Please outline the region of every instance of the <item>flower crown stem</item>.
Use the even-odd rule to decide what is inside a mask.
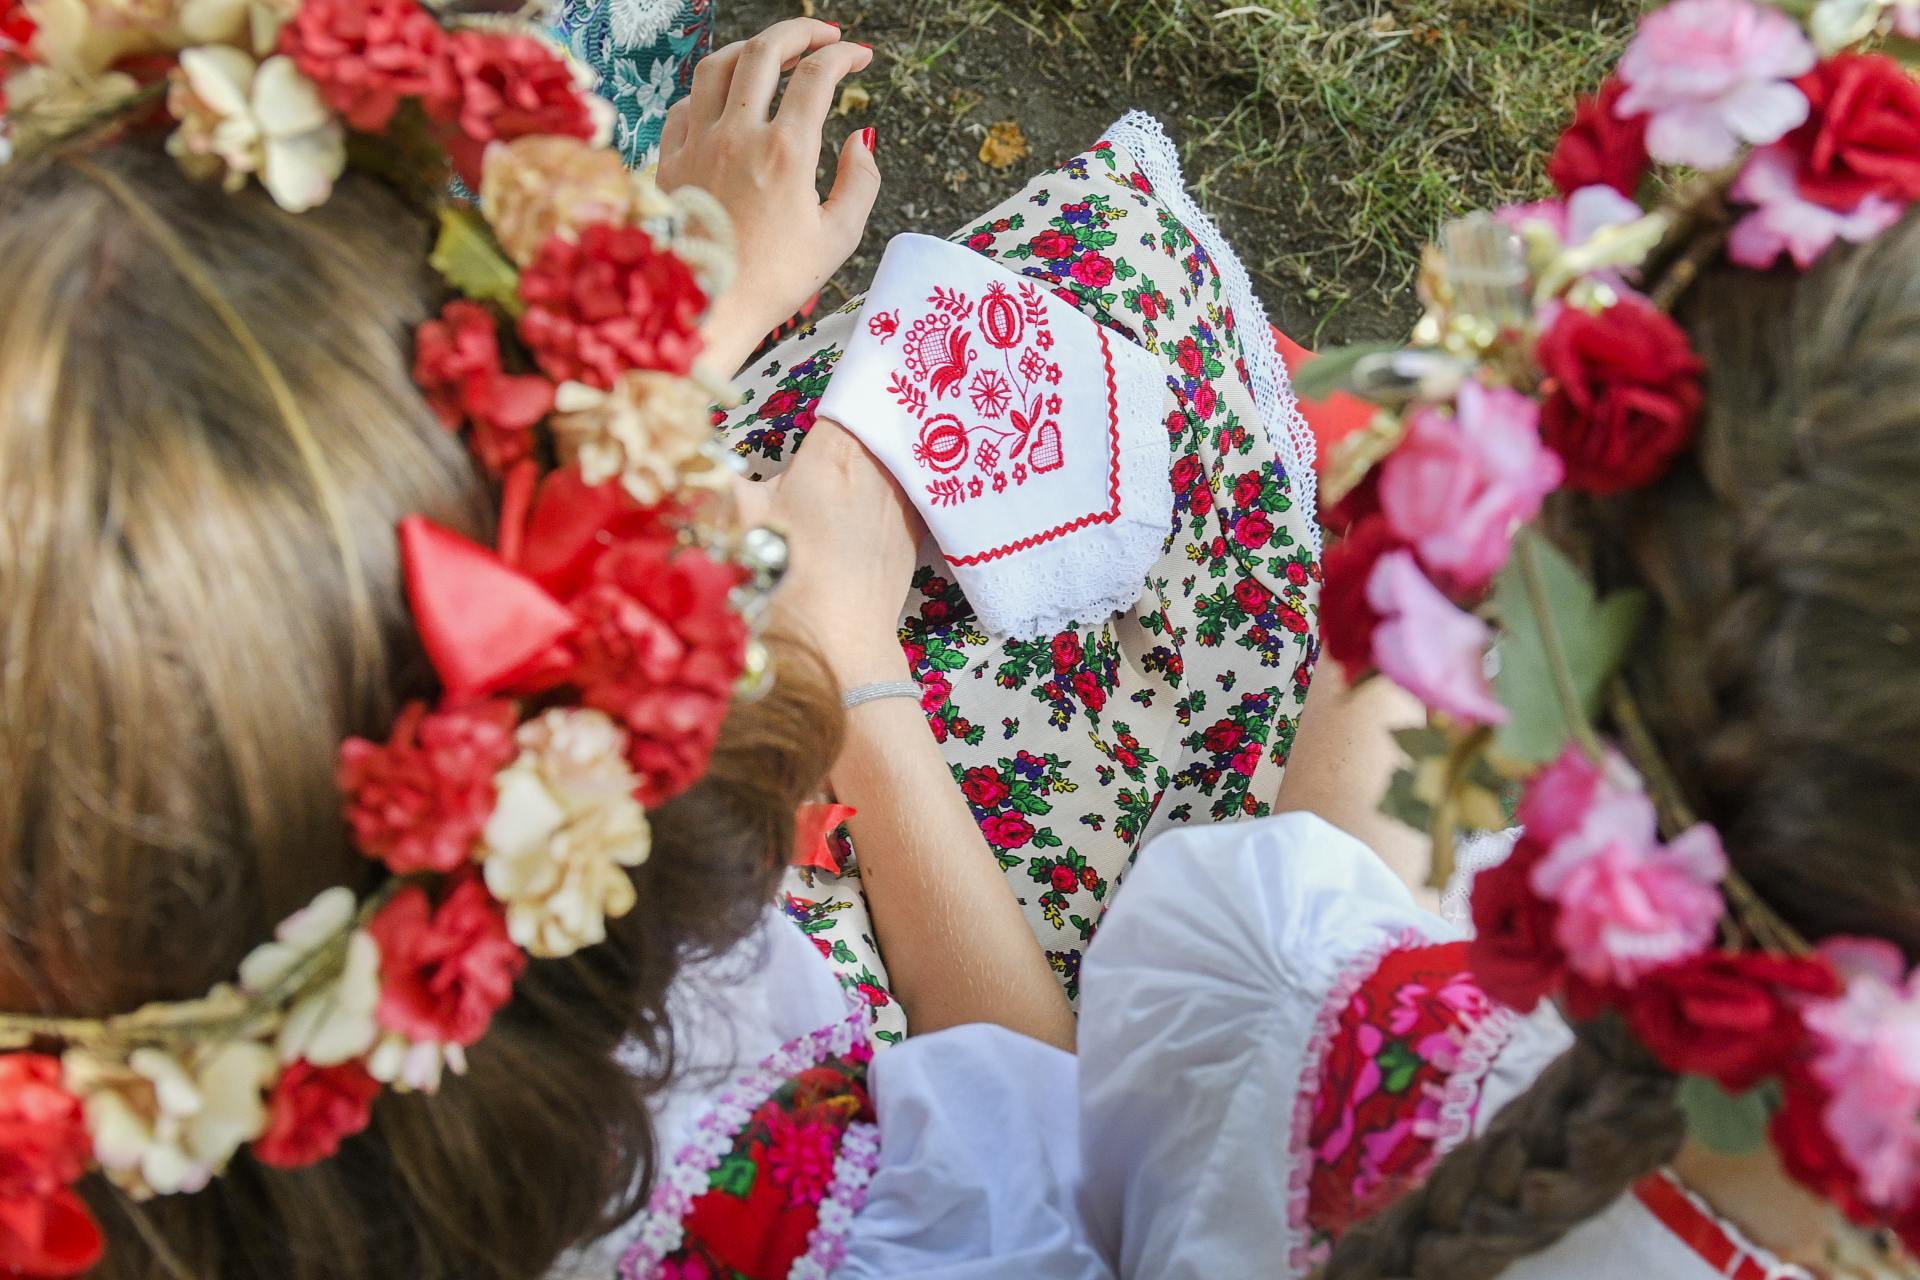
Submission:
[[[1541,637],[1544,655],[1553,680],[1557,700],[1575,741],[1592,762],[1599,763],[1605,760],[1605,749],[1584,708],[1566,653],[1564,643],[1553,615],[1532,537],[1524,536],[1516,539],[1514,554],[1532,613]]]
[[[1430,889],[1445,890],[1451,882],[1455,871],[1456,834],[1459,824],[1459,793],[1465,784],[1467,775],[1484,754],[1494,737],[1491,727],[1482,726],[1455,743],[1448,754],[1439,800],[1435,805],[1429,833],[1432,846],[1427,884]]]
[[[1730,232],[1724,225],[1707,234],[1695,237],[1682,255],[1669,265],[1649,295],[1650,302],[1661,312],[1670,312],[1698,277],[1702,269],[1720,256]]]

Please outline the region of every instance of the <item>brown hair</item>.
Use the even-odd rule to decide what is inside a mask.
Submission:
[[[291,218],[254,190],[235,196],[187,183],[157,145],[126,142],[73,162],[25,164],[0,189],[0,773],[0,1008],[94,1016],[206,993],[283,919],[328,885],[368,886],[378,871],[348,845],[332,775],[338,743],[350,734],[384,737],[400,702],[435,690],[403,603],[394,523],[413,512],[487,539],[492,498],[458,441],[435,422],[409,380],[411,331],[435,303],[425,219],[375,181],[349,175],[323,210]],[[647,1097],[672,1071],[665,993],[682,962],[735,944],[764,910],[794,813],[837,748],[839,712],[819,664],[800,646],[776,641],[776,692],[731,714],[709,777],[653,815],[655,851],[635,875],[640,904],[601,945],[566,961],[535,961],[461,1076],[434,1098],[389,1093],[337,1158],[298,1172],[270,1171],[243,1154],[206,1192],[133,1205],[95,1177],[84,1188],[110,1235],[102,1278],[540,1277],[563,1251],[629,1216],[654,1164]],[[637,1040],[660,1067],[637,1080],[615,1050]],[[267,353],[269,368],[248,356],[222,309]],[[270,392],[282,377],[296,412]]]
[[[1848,932],[1889,939],[1920,960],[1920,516],[1920,213],[1860,249],[1837,248],[1805,275],[1714,267],[1690,290],[1678,312],[1706,366],[1708,403],[1696,450],[1655,488],[1613,502],[1563,500],[1553,517],[1565,539],[1591,561],[1602,586],[1640,585],[1652,593],[1659,621],[1626,675],[1629,687],[1692,807],[1718,827],[1732,861],[1770,904],[1808,938]],[[1685,1134],[1674,1085],[1611,1021],[1580,1028],[1579,1043],[1476,1139],[1442,1159],[1424,1185],[1340,1241],[1325,1272],[1330,1278],[1409,1277],[1481,1280],[1554,1243],[1673,1155]]]

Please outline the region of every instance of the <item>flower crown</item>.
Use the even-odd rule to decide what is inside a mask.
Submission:
[[[600,942],[637,899],[631,871],[649,855],[649,813],[705,774],[729,702],[760,687],[767,661],[752,628],[784,568],[785,544],[772,530],[736,527],[709,413],[724,391],[696,376],[700,324],[731,269],[729,234],[717,205],[694,190],[664,196],[606,145],[611,115],[561,53],[511,23],[447,20],[412,0],[0,0],[0,163],[54,151],[122,202],[190,284],[205,278],[116,176],[87,159],[87,144],[131,132],[162,131],[185,176],[238,190],[254,180],[292,213],[322,205],[349,163],[433,204],[440,222],[431,261],[459,297],[416,333],[414,376],[430,406],[500,484],[499,547],[486,549],[416,516],[398,527],[412,614],[444,691],[437,705],[407,705],[386,742],[346,741],[337,772],[354,844],[392,874],[364,899],[343,887],[324,891],[208,996],[96,1021],[0,1013],[0,1183],[0,1272],[33,1277],[77,1276],[101,1257],[102,1233],[72,1186],[93,1168],[133,1198],[199,1190],[246,1146],[262,1165],[293,1168],[323,1159],[366,1125],[382,1086],[431,1092],[487,1030],[531,958],[562,958]],[[479,200],[448,195],[457,176]]]
[[[1892,226],[1920,195],[1920,88],[1891,56],[1852,51],[1863,40],[1920,36],[1920,6],[1909,0],[1821,0],[1801,19],[1757,0],[1677,0],[1645,18],[1610,81],[1579,105],[1547,168],[1562,198],[1454,222],[1422,261],[1421,292],[1429,307],[1411,346],[1331,352],[1302,373],[1304,395],[1344,386],[1383,406],[1371,426],[1346,442],[1329,473],[1330,523],[1349,532],[1326,556],[1323,643],[1350,671],[1380,671],[1434,711],[1431,726],[1399,735],[1414,764],[1394,780],[1386,810],[1434,836],[1436,884],[1450,877],[1457,831],[1507,826],[1503,792],[1519,783],[1522,836],[1510,859],[1476,879],[1474,967],[1490,993],[1524,1010],[1555,997],[1578,1019],[1618,1015],[1661,1064],[1679,1075],[1693,1133],[1731,1151],[1773,1143],[1792,1175],[1861,1222],[1920,1247],[1920,977],[1888,942],[1840,938],[1810,947],[1731,869],[1714,828],[1693,818],[1620,676],[1647,607],[1634,591],[1598,598],[1578,568],[1531,526],[1552,491],[1615,494],[1651,485],[1692,445],[1703,403],[1702,363],[1667,311],[1704,263],[1720,255],[1759,271],[1785,258],[1804,270],[1836,241],[1863,242]],[[1655,162],[1702,171],[1678,198],[1640,204]],[[1601,740],[1596,721],[1617,729],[1623,751]]]

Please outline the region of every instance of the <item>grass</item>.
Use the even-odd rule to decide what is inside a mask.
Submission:
[[[1231,86],[1230,111],[1193,112],[1177,122],[1188,145],[1188,169],[1205,200],[1286,221],[1286,230],[1253,267],[1270,282],[1301,292],[1323,330],[1344,307],[1356,309],[1336,329],[1398,322],[1411,313],[1407,287],[1419,248],[1442,222],[1463,212],[1542,195],[1544,158],[1569,114],[1573,95],[1596,85],[1623,45],[1642,6],[1639,0],[1266,0],[1039,0],[1021,7],[1024,21],[1112,47],[1115,75]],[[999,0],[968,0],[976,8],[1013,11]]]

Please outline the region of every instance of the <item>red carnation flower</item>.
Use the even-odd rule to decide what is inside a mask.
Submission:
[[[262,1163],[275,1168],[297,1168],[311,1165],[336,1154],[343,1140],[366,1129],[371,1119],[371,1106],[381,1087],[358,1061],[322,1068],[301,1059],[287,1068],[275,1084],[268,1100],[268,1128],[252,1145],[253,1154]]]
[[[1323,651],[1340,663],[1351,680],[1373,666],[1373,634],[1381,619],[1367,599],[1367,583],[1379,559],[1399,546],[1382,515],[1375,514],[1353,527],[1346,537],[1332,545],[1325,553],[1320,615]]]
[[[84,1173],[92,1150],[80,1103],[63,1088],[59,1059],[39,1054],[17,1053],[0,1056],[0,1272],[36,1277],[76,1277],[91,1268],[104,1252],[101,1233],[86,1206],[70,1188]]]
[[[513,737],[518,715],[510,702],[492,701],[429,713],[423,703],[411,703],[402,711],[386,744],[351,738],[341,748],[336,780],[345,797],[345,815],[360,850],[400,875],[426,871],[448,872],[464,864],[495,806],[494,776],[518,754]]]
[[[689,268],[676,255],[656,247],[648,234],[636,228],[596,225],[581,231],[577,243],[552,236],[520,280],[520,291],[529,308],[520,320],[520,332],[547,375],[555,381],[575,380],[608,390],[622,373],[640,368],[685,375],[702,346],[698,329],[708,301]]]
[[[404,888],[373,918],[368,930],[380,947],[382,988],[377,1017],[383,1028],[415,1040],[470,1046],[484,1034],[497,1011],[510,1000],[514,983],[526,966],[526,954],[511,940],[503,913],[479,877],[467,872],[435,909],[422,888]]]
[[[1805,198],[1837,210],[1852,211],[1868,196],[1878,195],[1902,202],[1920,201],[1920,88],[1895,60],[1883,55],[1840,54],[1823,61],[1797,82],[1811,105],[1810,119],[1787,139],[1801,157],[1797,183]]]
[[[471,445],[477,458],[491,474],[500,475],[531,454],[534,443],[532,428],[554,410],[555,386],[538,375],[511,376],[502,370],[497,325],[487,308],[465,299],[449,303],[439,318],[422,324],[416,334],[414,379],[443,425],[453,432],[472,425]]]
[[[1541,419],[1542,439],[1565,460],[1567,486],[1600,495],[1645,486],[1663,474],[1676,456],[1691,444],[1702,405],[1701,364],[1678,324],[1640,300],[1622,300],[1597,315],[1566,307],[1537,345],[1537,359],[1547,376]]]
[[[1545,855],[1545,847],[1524,836],[1506,861],[1478,873],[1472,886],[1471,903],[1476,933],[1469,950],[1469,966],[1487,995],[1521,1012],[1531,1011],[1542,999],[1559,987],[1565,974],[1565,957],[1554,936],[1559,908],[1535,893],[1528,881],[1533,868]]]
[[[386,129],[404,99],[419,98],[434,115],[448,110],[454,98],[454,69],[449,60],[449,37],[433,16],[414,0],[305,0],[281,32],[278,47],[316,87],[326,105],[343,116],[351,127],[363,133],[378,133]]]
[[[658,539],[632,539],[615,545],[599,558],[586,589],[570,603],[582,625],[573,640],[574,669],[567,679],[581,689],[584,703],[615,717],[629,730],[629,761],[642,779],[639,800],[650,808],[688,789],[706,769],[735,684],[745,665],[747,627],[728,599],[741,580],[740,571],[696,549],[681,549]]]
[[[488,143],[538,135],[558,135],[590,140],[596,133],[591,94],[578,83],[569,64],[543,41],[528,35],[471,29],[454,32],[447,40],[454,90],[450,104],[436,115],[458,131],[447,143],[456,170],[469,185],[478,188],[484,152]]]
[[[962,791],[970,802],[983,808],[993,809],[1008,797],[1010,790],[992,766],[978,766],[966,771],[962,784]]]
[[[1560,139],[1546,166],[1549,178],[1565,196],[1591,185],[1607,185],[1632,199],[1650,163],[1645,141],[1649,117],[1641,114],[1622,120],[1614,112],[1625,87],[1617,78],[1609,78],[1595,96],[1581,98],[1576,105],[1575,118]]]
[[[1797,1008],[1798,999],[1839,996],[1841,987],[1831,967],[1821,961],[1761,953],[1712,952],[1646,974],[1626,996],[1625,1014],[1634,1033],[1670,1071],[1712,1077],[1731,1093],[1742,1093],[1779,1071],[1791,1060],[1806,1035]]]

